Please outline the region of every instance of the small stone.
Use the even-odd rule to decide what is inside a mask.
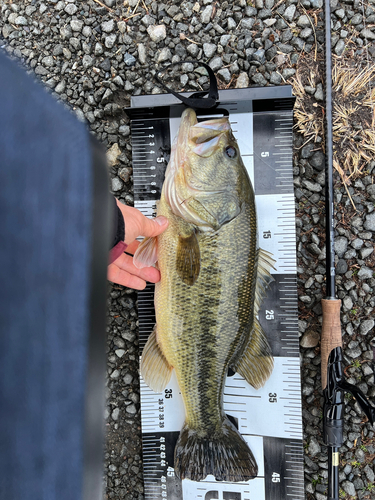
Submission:
[[[363,321],[362,320],[360,327],[360,331],[361,335],[365,335],[374,328],[375,322],[373,319],[368,319]]]
[[[47,56],[42,59],[42,64],[45,66],[50,67],[54,66],[55,62],[54,61],[53,56]]]
[[[64,11],[69,15],[74,15],[77,11],[78,10],[75,4],[71,3],[70,3],[65,7]]]
[[[301,347],[308,348],[312,348],[317,346],[319,342],[320,338],[320,337],[319,333],[315,332],[316,331],[308,330],[302,337],[300,343]]]
[[[77,20],[72,20],[71,22],[70,20],[70,25],[73,31],[80,32],[82,31],[83,25],[84,24],[83,21]]]
[[[341,257],[344,255],[347,249],[348,245],[348,241],[346,237],[342,236],[335,238],[334,247],[335,251],[338,256]]]
[[[113,192],[117,192],[122,190],[123,186],[123,182],[117,177],[115,177],[111,179],[111,187]]]
[[[359,271],[357,277],[362,280],[367,279],[369,279],[373,277],[374,271],[371,269],[365,266],[363,266]]]
[[[112,34],[105,37],[105,42],[104,42],[106,47],[110,49],[111,48],[113,47],[116,41],[117,37],[117,35],[116,34]]]
[[[213,58],[209,63],[209,65],[214,72],[215,72],[220,69],[223,65],[223,62],[220,56]]]
[[[372,214],[367,215],[365,221],[364,225],[364,229],[368,230],[369,231],[375,231],[375,212],[370,213]]]
[[[55,89],[54,89],[56,93],[60,94],[63,93],[66,87],[66,83],[65,80],[61,80],[56,86]]]
[[[203,49],[204,53],[207,58],[211,58],[215,53],[217,48],[215,44],[209,43],[204,43],[203,45]]]
[[[305,15],[301,15],[303,16],[300,16],[297,22],[297,25],[303,28],[307,27],[311,27],[311,23],[309,17]]]
[[[147,29],[147,31],[152,41],[156,43],[158,43],[166,38],[166,27],[163,23],[163,25],[150,25]]]
[[[125,350],[121,349],[117,349],[116,351],[115,349],[115,354],[120,358],[122,358],[125,353]]]
[[[112,419],[116,421],[118,420],[120,411],[119,408],[115,408],[112,412],[111,415]]]
[[[323,4],[323,0],[310,0],[311,5],[314,9],[318,9],[322,8]]]
[[[289,78],[295,74],[296,70],[292,68],[285,68],[282,72],[282,77],[283,75],[284,79],[288,79]]]
[[[363,240],[359,238],[355,238],[351,243],[351,245],[354,249],[358,250],[363,246],[364,242]]]
[[[221,47],[226,47],[230,40],[231,40],[232,36],[233,35],[225,34],[227,35],[222,35],[220,39],[220,44],[223,46]]]
[[[27,26],[28,24],[28,23],[25,17],[21,16],[17,16],[19,17],[16,17],[15,23],[16,25],[20,25]]]
[[[353,302],[351,298],[348,296],[346,297],[344,297],[343,301],[342,299],[343,309],[346,313],[347,312],[351,310],[352,310],[353,306]]]
[[[254,83],[260,86],[265,86],[267,85],[267,81],[261,73],[257,73],[251,78]]]
[[[324,99],[323,87],[321,83],[320,82],[317,86],[317,89],[314,95],[315,99],[318,101],[323,101]]]
[[[120,371],[116,369],[111,373],[110,378],[115,379],[119,378],[120,374]]]
[[[172,54],[170,49],[166,47],[160,51],[160,52],[157,58],[157,62],[160,63],[166,61],[170,61],[172,58]]]
[[[94,50],[94,54],[97,56],[101,55],[103,52],[103,46],[98,42],[96,42]]]
[[[108,164],[110,167],[114,166],[118,163],[118,159],[121,154],[121,151],[117,143],[114,143],[111,147],[107,152],[106,155]]]
[[[235,20],[231,17],[228,17],[227,22],[227,27],[228,31],[234,30],[237,26],[237,24]]]
[[[337,56],[341,56],[343,53],[345,49],[346,45],[344,40],[340,39],[335,46],[334,51]]]
[[[313,457],[316,455],[321,452],[321,447],[316,438],[315,437],[311,437],[308,448],[308,452],[311,457]]]
[[[93,58],[87,54],[83,56],[82,63],[84,68],[87,69],[93,65]]]
[[[126,66],[130,67],[135,65],[136,61],[135,57],[132,55],[128,53],[125,53],[124,56],[124,62]]]
[[[234,88],[247,88],[249,85],[249,78],[247,73],[243,72],[241,72],[238,77],[236,83],[236,87]]]
[[[300,38],[305,40],[306,39],[313,33],[313,30],[310,28],[305,28],[300,32],[299,36]]]
[[[138,47],[138,58],[140,63],[142,64],[146,64],[147,58],[146,49],[144,44],[139,44]]]
[[[69,40],[70,45],[77,51],[80,50],[81,46],[81,43],[79,39],[75,37],[71,37]]]
[[[325,165],[325,156],[323,152],[321,151],[316,151],[309,160],[310,165],[317,169],[317,170],[321,171],[324,169]]]
[[[339,274],[344,274],[347,272],[348,268],[347,262],[343,259],[339,259],[336,265],[336,273]]]
[[[302,181],[302,185],[307,189],[312,192],[317,192],[317,193],[322,191],[322,187],[320,184],[311,182],[311,181],[304,179]]]
[[[343,481],[341,484],[342,489],[350,496],[356,497],[356,491],[354,486],[352,482],[348,481]]]
[[[123,380],[126,385],[127,385],[131,384],[133,380],[133,376],[129,373],[128,373],[124,376]]]
[[[123,125],[119,127],[119,133],[125,137],[128,137],[130,134],[130,127],[127,125]]]
[[[375,40],[375,33],[369,29],[365,28],[367,29],[363,29],[360,34],[361,36],[362,37],[368,40]]]
[[[282,76],[277,72],[272,72],[270,78],[270,83],[274,85],[278,85],[281,84],[282,80]]]
[[[310,158],[311,154],[312,156],[312,151],[314,148],[314,144],[310,142],[303,147],[301,151],[301,158],[306,159]]]
[[[253,54],[252,59],[256,61],[257,61],[262,64],[263,63],[264,63],[266,59],[265,56],[265,50],[263,49],[259,49]]]
[[[296,10],[296,5],[292,4],[287,7],[283,15],[284,19],[289,22],[290,22],[293,20]]]
[[[130,414],[136,414],[137,412],[137,410],[135,404],[130,404],[130,405],[126,407],[126,412]]]
[[[121,169],[120,169],[118,173],[118,176],[126,183],[128,183],[130,179],[131,172],[129,168],[125,167]]]
[[[227,83],[229,83],[231,80],[231,75],[229,70],[227,69],[229,68],[223,68],[225,69],[220,69],[217,73],[218,77],[221,77],[219,78]]]
[[[360,252],[361,258],[363,260],[367,258],[367,257],[373,253],[374,249],[373,247],[364,247],[366,248],[362,248]]]
[[[104,21],[101,25],[102,31],[106,33],[110,33],[113,31],[115,24],[113,19],[110,20],[105,22]]]
[[[213,12],[213,5],[207,5],[205,9],[202,11],[200,20],[202,24],[207,24],[211,21],[211,17]]]
[[[187,51],[191,56],[195,57],[197,56],[199,51],[199,47],[195,44],[192,43],[187,46]]]

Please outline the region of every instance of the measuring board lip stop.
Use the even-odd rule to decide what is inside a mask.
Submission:
[[[245,483],[230,483],[214,482],[211,477],[199,482],[177,479],[174,474],[173,463],[174,447],[184,420],[183,400],[178,400],[178,385],[173,376],[169,390],[175,391],[173,400],[166,397],[168,393],[155,394],[141,381],[141,409],[144,464],[145,500],[179,500],[204,499],[263,500],[304,499],[302,428],[296,278],[294,194],[292,170],[292,111],[294,100],[290,86],[271,88],[232,89],[220,91],[220,108],[227,110],[234,134],[238,140],[243,158],[254,186],[257,209],[266,211],[264,215],[259,214],[260,223],[259,232],[260,246],[277,256],[276,270],[273,275],[276,284],[271,287],[259,312],[259,319],[268,336],[275,359],[274,377],[258,392],[253,389],[237,374],[228,378],[224,395],[224,410],[237,421],[240,431],[256,456],[260,473],[258,477]],[[131,120],[135,206],[149,217],[155,216],[157,199],[160,195],[172,140],[178,128],[179,119],[185,106],[169,93],[149,96],[133,96],[131,102],[133,109],[127,110]],[[149,284],[138,295],[139,327],[139,345],[141,351],[155,324],[153,305],[154,285]],[[247,411],[242,415],[238,402],[243,400],[253,408],[261,408],[263,413]],[[268,414],[273,422],[268,424]],[[204,114],[211,116],[211,109]]]

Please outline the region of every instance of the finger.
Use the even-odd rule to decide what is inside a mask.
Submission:
[[[138,290],[143,290],[146,286],[146,281],[142,279],[137,276],[133,275],[113,264],[111,264],[108,268],[107,276],[108,280],[114,283],[130,288]]]
[[[155,283],[160,280],[160,272],[153,267],[146,267],[142,269],[136,268],[133,263],[133,257],[127,254],[123,254],[117,259],[112,263],[121,269],[144,280]]]
[[[142,236],[151,237],[157,236],[163,232],[167,228],[168,224],[168,219],[163,216],[159,216],[151,220],[150,218],[144,217],[142,227]]]

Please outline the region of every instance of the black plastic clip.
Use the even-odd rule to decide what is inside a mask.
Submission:
[[[203,66],[207,70],[210,81],[210,87],[209,91],[204,91],[195,93],[188,97],[184,96],[180,93],[174,91],[164,84],[159,77],[160,73],[164,72],[173,66],[180,65],[186,63],[192,63],[196,65],[197,61],[188,60],[186,61],[182,61],[168,65],[157,73],[154,77],[157,82],[169,93],[170,93],[180,100],[190,108],[199,109],[208,109],[216,107],[218,104],[219,95],[216,78],[211,68],[205,63],[199,61],[199,65]]]

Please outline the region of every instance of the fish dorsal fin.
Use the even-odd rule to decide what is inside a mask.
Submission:
[[[271,349],[265,334],[257,318],[258,312],[266,291],[270,283],[273,279],[270,272],[276,261],[272,258],[272,254],[259,248],[258,253],[257,280],[255,292],[254,311],[254,322],[253,329],[249,337],[249,340],[243,352],[231,368],[236,371],[251,385],[257,389],[261,388],[272,373],[273,365],[273,359]]]
[[[158,258],[157,247],[157,237],[152,237],[150,238],[146,237],[140,244],[137,249],[133,257],[133,262],[135,266],[139,269],[141,269],[145,267],[149,267],[153,265],[157,262]]]
[[[246,381],[256,389],[261,388],[265,383],[271,374],[273,369],[273,359],[270,347],[265,335],[257,319],[255,318],[252,332],[250,336],[250,340],[241,356],[235,365],[230,367],[235,371],[239,373]]]
[[[157,326],[156,324],[143,350],[142,354],[140,370],[145,383],[155,392],[162,392],[170,380],[173,368],[170,366],[157,342]]]
[[[183,282],[192,287],[198,278],[200,271],[200,250],[198,240],[195,232],[193,231],[189,236],[179,235],[176,260],[176,267],[177,273]]]
[[[254,314],[255,318],[258,314],[259,308],[263,300],[266,291],[269,285],[273,280],[272,276],[270,272],[271,268],[275,269],[274,265],[276,261],[272,257],[271,253],[259,248],[258,251],[257,281],[255,291]]]

